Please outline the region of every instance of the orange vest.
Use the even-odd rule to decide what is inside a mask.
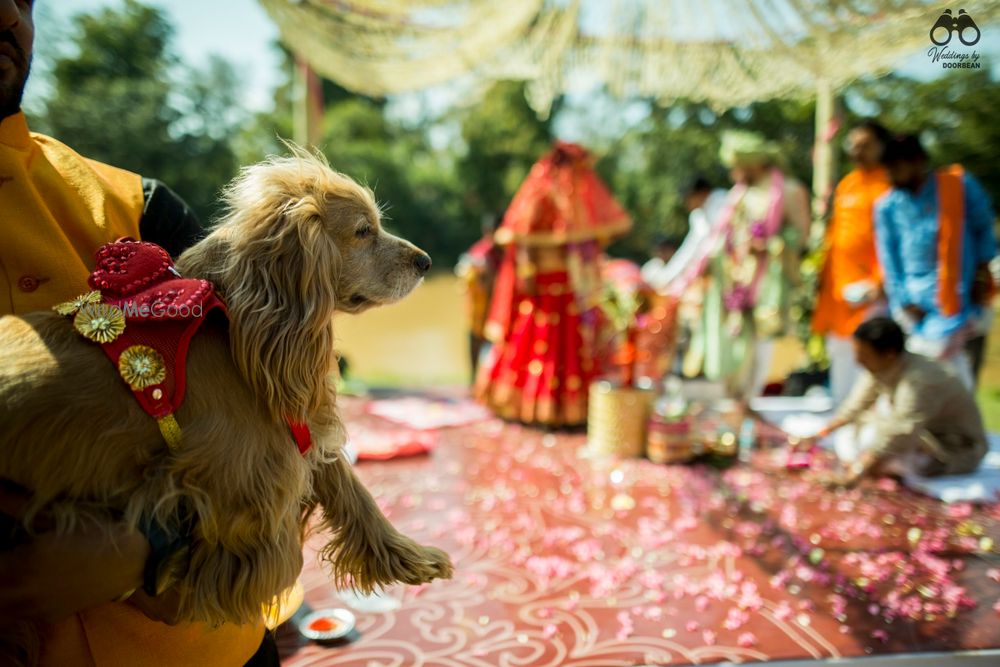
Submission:
[[[29,132],[23,113],[0,120],[0,314],[21,313],[48,309],[88,290],[87,279],[94,265],[94,252],[102,245],[124,236],[139,238],[139,221],[145,204],[139,175],[83,158],[57,140]],[[119,667],[187,667],[198,664],[225,667],[240,667],[256,652],[263,634],[263,624],[244,626],[225,625],[213,630],[202,624],[169,625],[153,621],[126,603],[107,603],[46,627],[40,667]]]
[[[877,256],[874,233],[873,209],[875,201],[890,189],[887,171],[879,168],[870,170],[853,170],[843,178],[836,188],[832,216],[826,237],[827,255],[820,279],[820,287],[812,325],[815,332],[821,334],[832,333],[841,337],[849,337],[865,318],[869,306],[857,306],[846,301],[843,296],[844,286],[861,281],[868,281],[877,286],[882,283],[882,275]]]
[[[964,230],[964,192],[962,179],[963,173],[962,166],[955,164],[936,171],[939,211],[938,262],[939,270],[939,301],[942,314],[946,316],[954,316],[961,311],[961,298],[959,288],[962,276],[962,258]]]

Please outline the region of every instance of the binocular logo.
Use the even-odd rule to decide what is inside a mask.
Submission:
[[[957,32],[959,41],[966,46],[972,46],[978,43],[981,37],[981,32],[971,16],[963,9],[959,9],[958,17],[954,17],[951,9],[946,9],[937,20],[929,33],[930,39],[936,46],[944,46],[950,43],[955,32]]]

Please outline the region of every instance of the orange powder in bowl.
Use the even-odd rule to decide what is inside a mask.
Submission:
[[[337,621],[327,618],[318,618],[309,624],[309,629],[318,632],[329,632],[334,630],[340,625]]]

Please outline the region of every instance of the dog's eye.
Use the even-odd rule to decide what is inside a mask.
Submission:
[[[356,229],[355,236],[360,239],[367,238],[373,234],[373,229],[370,225],[366,225]]]

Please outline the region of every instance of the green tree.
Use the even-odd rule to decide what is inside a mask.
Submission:
[[[478,232],[478,221],[483,217],[503,212],[535,161],[550,148],[553,140],[552,119],[540,120],[525,100],[523,83],[500,82],[493,85],[478,104],[459,116],[464,152],[457,157],[456,164],[465,191],[464,206],[473,228]]]
[[[255,112],[247,119],[235,134],[231,143],[238,164],[243,165],[259,162],[269,155],[283,154],[286,150],[282,142],[293,137],[294,131],[294,93],[292,80],[295,66],[294,59],[290,51],[279,40],[271,43],[271,47],[282,55],[280,68],[285,74],[284,80],[278,84],[273,92],[273,105],[272,109]]]
[[[202,71],[182,68],[171,48],[173,29],[162,10],[131,0],[126,0],[121,8],[109,8],[75,17],[70,49],[56,58],[51,68],[51,92],[40,120],[42,128],[84,155],[163,181],[185,198],[205,222],[215,211],[218,189],[234,175],[237,165],[230,141],[243,119],[236,97],[238,79],[228,62],[213,58]],[[175,72],[181,75],[180,84],[173,79]]]
[[[657,235],[682,236],[687,233],[687,212],[683,207],[681,192],[698,175],[706,177],[718,187],[728,188],[730,184],[728,173],[719,161],[720,136],[725,129],[741,128],[757,132],[779,144],[786,169],[808,186],[811,180],[812,104],[785,100],[763,102],[718,114],[705,105],[681,100],[668,107],[650,107],[649,115],[638,124],[613,137],[591,135],[584,142],[607,146],[601,152],[598,170],[634,219],[634,232],[611,247],[611,253],[641,261],[648,258],[653,240]],[[602,123],[592,123],[591,127],[602,127]]]
[[[354,95],[340,95],[326,110],[323,121],[324,133],[320,145],[332,166],[371,187],[383,210],[383,220],[388,229],[408,239],[429,253],[440,268],[451,267],[468,238],[462,227],[457,191],[450,164],[431,151],[421,128],[410,129],[388,120],[382,103]]]
[[[989,69],[949,71],[938,79],[919,81],[896,75],[861,82],[851,87],[845,96],[851,121],[862,115],[877,116],[892,131],[898,133],[920,133],[935,165],[960,163],[980,180],[996,205],[1000,200],[1000,162],[996,159],[1000,148],[1000,125],[995,117],[1000,106],[1000,88]]]

